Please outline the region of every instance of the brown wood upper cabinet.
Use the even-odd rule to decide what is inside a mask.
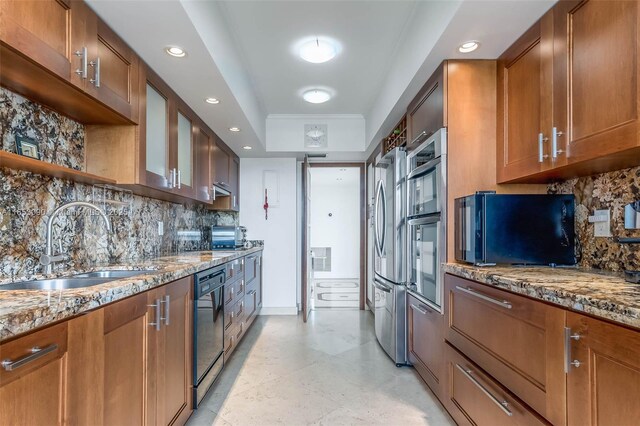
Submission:
[[[519,178],[524,175],[535,175],[549,166],[549,133],[551,125],[552,97],[551,88],[552,72],[553,14],[549,12],[513,44],[498,60],[497,108],[498,114],[497,138],[499,142],[497,148],[497,178],[500,183]]]
[[[446,109],[446,69],[447,63],[443,62],[423,87],[407,109],[407,121],[408,135],[407,144],[410,146],[417,142],[416,138],[420,140],[432,134],[439,129],[447,126]]]
[[[212,206],[217,209],[239,211],[239,159],[226,144],[217,138],[211,157],[212,179],[213,190],[217,189],[216,194],[216,198]]]
[[[638,37],[640,14],[638,1],[605,1],[559,1],[541,20],[500,57],[498,83],[498,182],[542,182],[603,172],[637,165],[640,160],[640,129],[638,119],[640,112],[640,88],[638,84]]]
[[[640,398],[640,332],[629,329],[575,313],[567,313],[567,324],[566,344],[568,348],[566,356],[567,366],[568,424],[573,425],[635,425],[640,417],[640,406],[638,402]]]
[[[14,63],[2,72],[3,84],[85,123],[118,121],[113,114],[104,114],[103,106],[96,106],[95,100],[127,121],[136,123],[138,119],[137,90],[138,57],[82,0],[1,0],[0,5],[1,11],[0,36],[3,46],[8,46],[29,60],[29,65],[21,62],[18,69]],[[42,70],[57,76],[67,84],[47,80],[46,90],[55,94],[39,94],[44,77]],[[71,84],[79,88],[95,101],[90,101],[73,90]],[[9,56],[4,55],[7,61],[18,62]]]

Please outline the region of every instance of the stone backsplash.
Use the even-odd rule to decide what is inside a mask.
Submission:
[[[190,250],[206,249],[208,245],[208,233],[202,231],[214,225],[236,225],[238,220],[236,213],[208,211],[203,205],[190,206],[171,203],[134,195],[116,189],[102,188],[0,167],[0,282],[28,277],[42,271],[37,259],[45,248],[46,222],[50,213],[59,205],[78,200],[95,202],[107,211],[114,231],[107,235],[100,217],[84,209],[69,209],[54,222],[54,244],[57,249],[60,240],[64,252],[70,256],[67,260],[56,264],[56,269],[84,270],[99,264],[128,262]],[[38,141],[42,160],[80,170],[84,169],[84,126],[5,89],[0,87],[0,138],[2,150],[15,152],[15,135],[20,134]],[[164,233],[160,236],[158,221],[163,223]],[[117,201],[106,204],[103,199]]]
[[[640,230],[624,230],[624,205],[640,199],[640,167],[627,169],[550,184],[548,188],[548,193],[574,194],[576,198],[576,230],[582,254],[580,263],[581,267],[613,271],[632,270],[640,270],[640,245],[621,244],[616,241],[616,237],[640,237]],[[594,224],[588,222],[588,216],[594,214],[595,209],[611,209],[611,232],[614,237],[594,237]]]

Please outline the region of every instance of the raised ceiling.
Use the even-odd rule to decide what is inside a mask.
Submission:
[[[408,104],[440,62],[448,58],[495,58],[546,11],[556,0],[393,0],[326,1],[320,0],[261,1],[149,0],[86,0],[89,4],[195,111],[237,154],[250,157],[277,156],[300,156],[304,150],[271,152],[267,145],[266,118],[286,114],[291,116],[360,115],[366,123],[360,152],[329,152],[329,159],[362,160],[403,114]],[[321,64],[310,64],[297,57],[292,48],[299,39],[315,35],[332,37],[341,43],[341,52],[331,61]],[[302,101],[299,91],[312,86],[326,86],[335,90],[335,97],[325,104],[313,105]],[[464,57],[455,48],[468,39],[480,39],[481,48]],[[186,49],[188,55],[182,59],[171,58],[163,52],[166,45],[178,45]],[[210,96],[221,99],[221,103],[214,106],[205,103],[203,99]],[[228,127],[239,126],[242,132],[230,133]],[[253,146],[251,151],[242,150],[243,145]]]

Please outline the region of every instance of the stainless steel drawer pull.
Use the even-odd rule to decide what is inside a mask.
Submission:
[[[465,293],[476,297],[489,302],[500,306],[508,309],[512,309],[512,305],[509,301],[505,300],[499,300],[481,293],[469,287],[456,286],[456,289]]]
[[[7,371],[12,371],[17,369],[50,353],[58,349],[58,344],[53,344],[42,349],[36,346],[31,349],[31,354],[25,356],[15,361],[8,359],[2,361],[1,364],[3,368]]]
[[[251,296],[255,294],[256,294],[256,290],[252,290],[247,294]]]
[[[411,309],[420,313],[423,315],[426,315],[428,312],[420,307],[414,304],[410,304],[410,307]]]
[[[565,373],[569,373],[572,366],[576,368],[580,367],[581,363],[579,360],[572,360],[571,340],[580,340],[581,336],[578,334],[572,334],[572,330],[568,327],[564,327],[564,335],[565,339],[564,344],[564,357]]]
[[[165,316],[160,318],[162,319],[160,320],[164,320],[166,326],[169,326],[170,322],[170,295],[165,295],[164,301],[161,302],[165,304]]]
[[[161,317],[161,301],[160,299],[156,299],[155,304],[149,305],[146,306],[155,308],[155,321],[148,324],[151,326],[155,326],[156,331],[160,331],[162,318]]]
[[[508,408],[508,401],[501,401],[498,399],[483,386],[476,378],[472,376],[473,371],[468,369],[464,368],[457,363],[456,366],[465,376],[468,379],[486,395],[493,402],[508,416],[512,416],[513,414]]]

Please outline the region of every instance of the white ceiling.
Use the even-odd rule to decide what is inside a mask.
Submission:
[[[243,59],[247,65],[257,94],[268,114],[366,114],[376,96],[377,89],[383,82],[391,66],[416,1],[222,1],[221,6]],[[335,38],[342,51],[330,61],[320,64],[309,63],[301,59],[296,52],[295,45],[301,41],[315,36]],[[322,86],[335,90],[335,97],[323,104],[311,104],[304,101],[300,95],[301,89]]]
[[[186,0],[86,0],[89,4],[195,111],[235,152],[244,157],[266,157],[301,156],[302,152],[271,152],[267,150],[266,120],[269,114],[312,115],[360,114],[364,117],[366,130],[363,152],[328,152],[331,160],[364,160],[379,140],[388,133],[406,110],[408,104],[440,62],[444,59],[462,57],[455,49],[464,40],[479,39],[482,47],[466,58],[495,58],[557,1],[555,0],[384,0],[333,1],[327,0],[252,1]],[[342,52],[326,64],[309,64],[298,58],[291,49],[299,39],[315,35],[332,37],[341,43]],[[301,89],[313,86],[327,86],[335,90],[336,97],[322,106],[305,103],[299,95]],[[179,45],[188,51],[187,57],[182,59],[171,58],[163,52],[166,45]],[[215,106],[204,103],[204,97],[218,97],[222,102]],[[236,134],[228,131],[230,126],[238,126],[243,130]],[[253,146],[251,151],[242,150],[243,145]]]

